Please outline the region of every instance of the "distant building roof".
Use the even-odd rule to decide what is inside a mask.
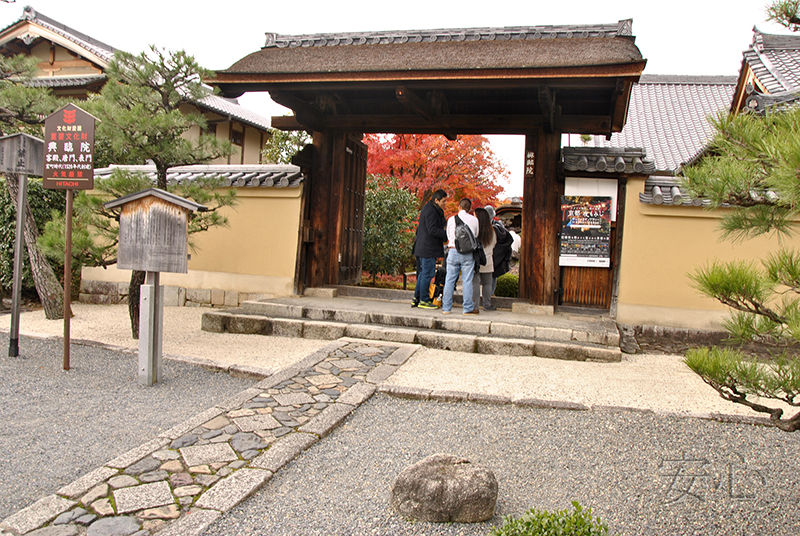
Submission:
[[[684,164],[696,157],[704,148],[713,130],[707,118],[729,107],[737,79],[733,76],[701,76],[643,75],[639,83],[633,87],[627,123],[620,133],[614,133],[610,141],[600,136],[593,136],[594,146],[623,148],[630,147],[643,148],[649,158],[655,161],[656,174],[673,174]]]
[[[732,112],[737,113],[745,109],[762,114],[769,108],[779,110],[800,100],[800,36],[765,34],[753,27],[753,40],[749,48],[743,52],[743,60],[738,83],[731,108]]]
[[[169,169],[167,179],[169,184],[178,184],[189,181],[217,178],[223,180],[222,185],[228,187],[296,188],[300,186],[304,178],[298,166],[273,164],[251,165],[211,165],[176,166]],[[119,169],[146,174],[152,180],[156,180],[156,169],[154,165],[114,165],[94,170],[94,177],[99,178],[108,178],[115,169]]]
[[[90,52],[105,63],[98,68],[104,69],[113,58],[116,49],[44,15],[30,6],[26,6],[20,19],[0,30],[1,34],[21,23],[29,22],[47,29],[57,34],[66,41],[74,44],[81,48]],[[270,120],[242,106],[234,99],[228,99],[214,95],[210,95],[195,103],[201,107],[228,117],[262,130],[268,130],[270,126]],[[106,79],[105,75],[60,76],[39,77],[30,81],[29,85],[36,87],[49,87],[53,88],[74,87],[86,87],[96,83],[102,85]],[[18,38],[32,42],[40,36],[34,35],[18,36]]]
[[[90,51],[94,54],[107,62],[111,60],[115,51],[114,48],[86,35],[46,16],[38,12],[31,6],[25,6],[21,17],[15,22],[0,30],[0,33],[10,28],[23,21],[30,21],[50,30],[85,49]]]

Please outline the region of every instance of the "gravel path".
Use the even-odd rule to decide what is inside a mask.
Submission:
[[[518,515],[532,507],[553,510],[568,508],[574,499],[608,522],[612,533],[631,535],[736,535],[781,536],[798,533],[800,514],[800,461],[797,456],[799,437],[768,428],[633,412],[544,410],[459,403],[407,401],[377,394],[333,433],[279,472],[264,488],[205,530],[205,536],[250,535],[486,535],[493,524],[501,525],[501,515]],[[388,508],[389,489],[402,468],[436,452],[452,453],[489,466],[496,473],[500,486],[497,515],[490,523],[472,525],[413,523],[405,521]]]
[[[215,404],[251,386],[253,381],[233,378],[227,374],[217,374],[170,360],[164,360],[164,381],[150,388],[138,385],[136,378],[137,354],[74,344],[71,348],[71,371],[62,371],[63,344],[57,340],[20,337],[20,358],[7,357],[8,335],[3,332],[0,336],[0,429],[0,520],[132,448],[139,446],[164,431]]]

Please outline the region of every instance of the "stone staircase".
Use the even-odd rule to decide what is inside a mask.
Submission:
[[[328,340],[344,337],[418,344],[430,348],[473,353],[530,356],[583,361],[616,362],[621,361],[620,335],[615,322],[609,318],[599,317],[523,314],[500,310],[469,317],[462,316],[459,309],[454,309],[452,315],[443,315],[440,310],[412,309],[407,302],[345,297],[325,298],[295,297],[243,302],[237,309],[213,310],[203,314],[202,327],[203,331],[270,335]]]

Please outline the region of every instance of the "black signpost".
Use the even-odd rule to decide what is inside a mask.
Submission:
[[[66,189],[66,219],[64,275],[64,351],[63,370],[70,370],[70,319],[71,269],[73,190],[86,190],[94,188],[93,171],[93,162],[95,118],[72,103],[50,115],[45,121],[45,140],[43,182],[43,187],[47,189]]]
[[[42,171],[43,140],[21,133],[0,138],[0,170],[9,175],[10,180],[18,180],[16,230],[15,238],[12,297],[12,312],[9,341],[9,357],[18,357],[20,299],[21,294],[23,233],[25,222],[28,174],[40,176]]]

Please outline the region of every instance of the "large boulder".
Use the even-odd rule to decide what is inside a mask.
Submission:
[[[391,505],[402,516],[420,521],[469,523],[486,521],[494,516],[498,489],[497,481],[492,471],[484,466],[472,463],[467,459],[445,454],[434,454],[403,470],[394,484],[391,494]]]

